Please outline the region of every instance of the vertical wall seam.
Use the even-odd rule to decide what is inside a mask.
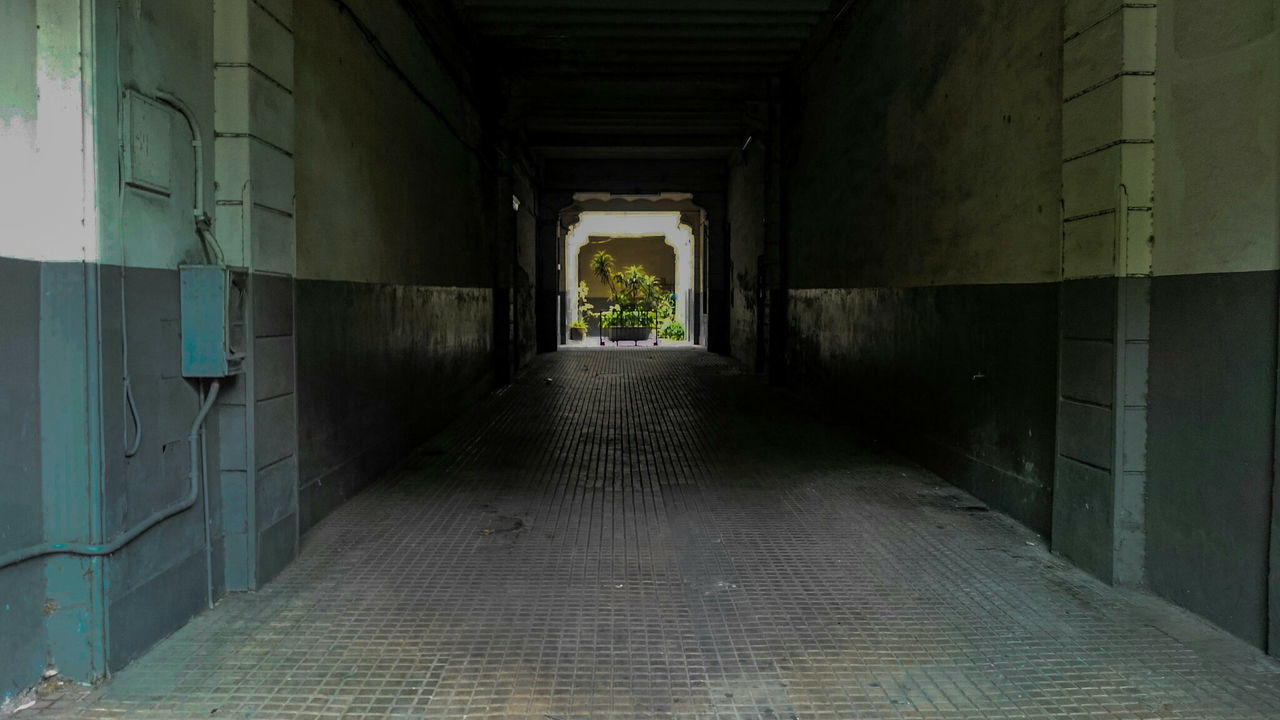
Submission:
[[[88,412],[86,441],[90,492],[90,537],[99,542],[105,538],[105,497],[102,393],[105,389],[101,379],[102,346],[101,313],[101,263],[93,263],[90,271],[90,253],[86,247],[85,255],[86,283],[86,359],[88,375],[86,405]],[[82,111],[84,214],[82,221],[86,233],[92,233],[95,257],[101,257],[101,230],[98,209],[98,145],[96,141],[97,88],[95,3],[91,0],[80,0],[80,47]],[[105,674],[107,669],[108,615],[106,608],[106,561],[98,556],[87,561],[91,569],[88,585],[91,627],[88,633],[90,665],[96,674]]]

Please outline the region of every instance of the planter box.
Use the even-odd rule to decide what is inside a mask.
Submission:
[[[572,327],[569,330],[569,338],[574,341],[580,341],[584,339],[585,335],[585,329]]]
[[[639,342],[649,339],[651,328],[610,327],[609,330],[609,339],[615,342]]]

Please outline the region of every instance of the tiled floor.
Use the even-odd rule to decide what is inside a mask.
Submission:
[[[1101,586],[1047,553],[1036,537],[920,470],[872,451],[843,429],[824,426],[793,400],[705,352],[643,349],[570,351],[539,359],[522,380],[416,454],[404,468],[346,505],[308,536],[302,557],[265,591],[226,599],[94,692],[67,692],[31,716],[109,718],[530,718],[538,720],[662,718],[844,719],[851,718],[1280,718],[1280,665],[1161,603]]]

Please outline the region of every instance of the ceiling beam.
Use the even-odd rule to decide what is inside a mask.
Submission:
[[[667,11],[673,13],[671,20],[678,23],[683,12],[794,12],[798,11],[818,13],[826,12],[830,0],[625,0],[625,5],[619,0],[464,0],[463,5],[468,9],[529,9],[543,12],[565,10],[600,10],[611,5],[619,10],[634,11]]]
[[[620,23],[565,25],[559,22],[529,23],[496,22],[492,25],[478,22],[478,27],[485,36],[509,41],[514,38],[559,40],[585,38],[607,40],[655,41],[673,39],[715,40],[725,38],[739,40],[788,40],[803,44],[812,30],[812,25],[805,23],[769,23],[728,25],[664,24],[647,25],[632,23]]]
[[[530,25],[567,27],[601,25],[653,27],[686,26],[693,27],[779,25],[814,25],[822,17],[821,13],[788,10],[776,12],[701,11],[694,9],[682,10],[677,17],[666,11],[647,11],[624,8],[597,8],[561,10],[551,13],[541,9],[473,8],[467,13],[473,24],[485,29],[486,34],[500,24],[516,26]]]
[[[716,147],[731,148],[741,145],[741,138],[739,134],[678,134],[626,133],[620,134],[557,132],[529,133],[528,144],[534,147],[641,147],[651,146],[674,147]]]
[[[526,69],[511,76],[510,94],[514,97],[566,100],[581,98],[604,101],[614,98],[626,99],[648,96],[667,98],[693,98],[715,101],[745,97],[768,98],[768,81],[754,76],[717,74],[637,75],[623,78],[607,73],[589,72],[568,76],[560,74],[546,74]]]
[[[666,38],[649,39],[641,38],[508,37],[494,42],[504,52],[549,52],[573,54],[616,55],[639,54],[652,56],[659,54],[679,54],[689,56],[733,54],[737,56],[754,57],[766,56],[790,61],[803,45],[803,41],[794,39],[758,38],[712,38],[702,39]]]

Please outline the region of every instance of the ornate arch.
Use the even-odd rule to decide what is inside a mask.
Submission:
[[[592,236],[625,237],[645,237],[662,235],[665,244],[673,248],[675,255],[675,275],[673,279],[677,298],[676,319],[688,328],[693,285],[694,230],[685,220],[681,212],[623,211],[585,211],[580,213],[565,235],[565,270],[563,274],[567,297],[574,299],[579,275],[578,256],[581,249]],[[566,313],[567,322],[571,323],[578,319],[576,302],[571,302]]]

